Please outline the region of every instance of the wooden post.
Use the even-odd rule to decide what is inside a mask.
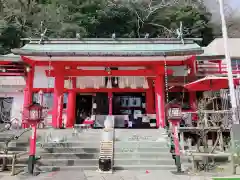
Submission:
[[[28,128],[29,126],[29,124],[25,123],[25,118],[27,113],[26,111],[26,107],[30,106],[32,103],[32,99],[33,93],[32,91],[33,87],[34,73],[35,67],[33,66],[29,69],[31,70],[27,73],[26,82],[26,86],[24,90],[24,101],[23,105],[22,120],[22,127],[24,128]]]
[[[75,115],[76,109],[76,92],[72,90],[70,90],[68,94],[67,111],[67,121],[66,126],[67,128],[71,128],[73,127],[75,122],[75,118],[76,114]],[[72,77],[72,88],[75,89],[76,87],[76,77]]]
[[[158,75],[157,77],[156,75],[155,86],[155,98],[156,118],[156,123],[157,129],[160,125],[163,129],[164,128],[166,124],[165,121],[165,102],[164,85],[164,80],[163,76]]]
[[[64,74],[62,73],[64,68],[59,66],[55,67],[53,68],[55,68],[55,72],[57,72],[55,79],[54,92],[53,106],[52,121],[52,126],[56,128],[58,128],[62,127],[62,118],[63,104],[63,100],[64,82]]]

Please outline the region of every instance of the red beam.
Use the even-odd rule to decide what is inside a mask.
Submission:
[[[8,69],[10,68],[5,68],[6,71],[12,71],[10,72],[15,71],[19,71],[24,72],[26,70],[24,69],[16,69],[12,68]]]
[[[25,74],[23,73],[14,73],[4,72],[0,72],[0,76],[25,76]]]
[[[0,65],[7,65],[12,63],[13,62],[0,61]]]
[[[146,92],[147,90],[148,89],[140,88],[133,89],[129,88],[110,88],[112,89],[106,88],[94,89],[94,88],[78,89],[80,88],[70,89],[66,89],[65,87],[64,92],[74,91],[75,92],[84,93],[88,93],[105,92]],[[33,92],[37,93],[38,92],[41,90],[44,92],[54,92],[54,89],[52,88],[33,88]]]
[[[0,62],[0,67],[6,68],[9,67],[20,67],[21,68],[22,67],[23,69],[24,65],[20,64],[9,64],[11,63],[7,64],[1,64]]]
[[[64,73],[64,76],[155,76],[156,74],[154,71],[145,69],[133,70],[112,70],[109,72],[108,72],[105,70],[78,70],[73,69],[69,70],[65,70],[64,72],[61,73]],[[46,76],[54,77],[55,75],[55,74],[54,70],[50,70],[50,72],[47,70],[45,70]],[[164,74],[163,70],[162,72],[159,72],[163,74]]]
[[[227,71],[210,71],[204,70],[206,71],[200,71],[201,74],[227,74]],[[232,73],[235,74],[239,74],[240,72],[240,70],[236,71],[237,70],[233,70]]]
[[[123,66],[121,67],[128,66],[134,66],[132,67],[141,66],[149,66],[164,65],[164,60],[155,61],[151,61],[151,58],[149,58],[149,61],[143,61],[142,62],[141,57],[139,57],[139,61],[107,61],[104,58],[100,61],[55,61],[57,60],[51,61],[51,65],[52,64],[58,65],[59,64],[67,66],[97,66],[110,67],[114,67]],[[170,66],[181,66],[186,64],[185,61],[178,60],[176,61],[167,61],[167,65]],[[36,60],[35,65],[42,66],[47,66],[49,65],[49,61],[37,61]],[[25,62],[29,63],[29,64],[34,62],[32,60],[32,62],[28,59],[29,60],[25,60]],[[125,59],[127,60],[127,58]]]

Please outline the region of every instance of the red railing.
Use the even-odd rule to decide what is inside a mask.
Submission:
[[[221,62],[217,63],[207,62],[205,61],[204,63],[198,62],[197,63],[197,75],[203,76],[210,75],[226,75],[227,73],[227,66],[226,64]],[[232,64],[232,73],[236,75],[237,74],[239,74],[240,76],[240,65],[238,65],[234,64],[233,66]]]

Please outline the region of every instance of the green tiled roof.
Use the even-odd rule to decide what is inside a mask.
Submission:
[[[171,56],[180,55],[184,55],[197,54],[202,53],[201,47],[189,39],[185,40],[184,44],[178,39],[84,39],[80,40],[74,39],[50,39],[40,44],[38,39],[33,39],[27,44],[19,49],[14,49],[11,51],[15,54],[33,56],[158,56],[167,55]]]
[[[10,53],[12,54],[0,55],[0,61],[6,61],[17,62],[22,61],[19,55],[17,55]]]

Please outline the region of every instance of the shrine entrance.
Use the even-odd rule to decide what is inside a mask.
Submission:
[[[87,117],[91,117],[92,111],[92,106],[93,102],[92,104],[93,99],[91,94],[77,94],[76,97],[76,117],[75,124],[82,124]]]
[[[146,93],[144,92],[140,93],[136,92],[129,93],[125,92],[127,93],[113,93],[113,115],[123,116],[123,121],[131,122],[133,126],[129,127],[129,124],[127,123],[123,124],[126,125],[123,127],[131,128],[146,128],[145,124],[148,123],[149,125],[149,119],[143,118],[146,113],[146,102],[145,97]]]
[[[83,110],[87,116],[92,108],[92,118],[91,120],[99,122],[99,119],[105,119],[105,116],[114,116],[115,122],[119,122],[118,126],[124,126],[121,119],[127,111],[122,106],[121,109],[116,108],[113,98],[122,97],[133,102],[134,107],[125,107],[131,111],[129,115],[142,114],[142,122],[147,116],[150,120],[150,126],[157,128],[166,126],[165,115],[165,103],[168,103],[168,90],[169,86],[168,79],[169,76],[185,76],[185,68],[190,75],[195,75],[195,68],[194,63],[196,54],[202,53],[201,47],[192,39],[187,39],[183,41],[178,39],[150,39],[146,38],[142,39],[109,38],[103,39],[36,39],[31,38],[25,46],[16,49],[12,49],[12,53],[20,58],[25,63],[29,65],[26,80],[26,87],[24,91],[24,106],[28,106],[32,101],[32,94],[37,93],[41,90],[45,93],[52,93],[53,97],[49,111],[50,120],[49,124],[55,128],[59,128],[63,125],[71,129]],[[90,105],[90,98],[85,105],[81,104],[77,105],[76,100],[82,102],[76,98],[79,93],[95,93],[95,96],[92,95],[92,107]],[[146,97],[135,97],[127,93],[144,93]],[[64,104],[64,94],[67,94],[67,105],[66,110]],[[102,109],[106,113],[101,116]],[[136,99],[141,99],[139,105]],[[103,95],[98,95],[98,93],[106,93]],[[117,93],[122,93],[125,95],[117,95]],[[78,119],[78,124],[82,121]],[[181,82],[176,83],[181,85]]]

